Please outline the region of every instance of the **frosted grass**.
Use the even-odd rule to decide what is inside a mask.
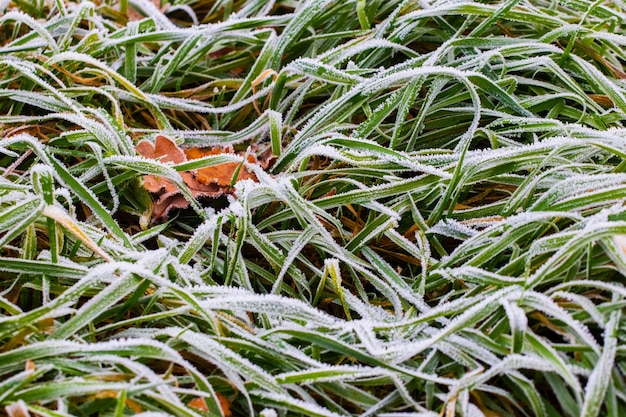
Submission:
[[[622,336],[626,265],[625,98],[623,5],[576,0],[562,3],[517,1],[488,4],[466,1],[231,1],[162,3],[134,0],[108,4],[48,2],[3,3],[0,101],[0,339],[0,404],[6,411],[48,415],[171,415],[468,416],[618,416],[626,413]],[[256,179],[237,182],[227,197],[196,200],[179,173],[216,167],[233,162],[253,172]],[[217,155],[173,165],[136,156],[136,143],[165,133],[182,147],[233,146],[240,154]],[[171,211],[168,219],[152,219],[155,198],[140,185],[145,174],[166,178],[179,187],[192,208]],[[257,154],[261,164],[246,162],[245,151]],[[208,411],[197,409],[202,398]]]

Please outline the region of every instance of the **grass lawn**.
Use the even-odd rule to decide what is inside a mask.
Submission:
[[[93,0],[2,0],[0,4],[0,410],[0,416],[185,416],[583,417],[626,415],[626,285],[626,3],[621,1],[269,0]]]

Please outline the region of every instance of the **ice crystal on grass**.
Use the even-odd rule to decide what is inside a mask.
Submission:
[[[469,1],[231,1],[163,3],[137,0],[110,5],[53,1],[4,3],[0,99],[0,295],[2,352],[0,356],[0,407],[24,407],[30,414],[247,415],[477,416],[502,415],[622,415],[626,410],[621,388],[623,273],[626,269],[624,198],[625,119],[623,5],[564,1],[556,8],[541,2],[480,3]]]

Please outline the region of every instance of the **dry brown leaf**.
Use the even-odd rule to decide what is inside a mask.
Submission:
[[[203,412],[207,412],[209,411],[204,398],[200,397],[196,397],[191,400],[188,404],[188,406],[195,409]],[[224,396],[219,393],[216,393],[220,406],[225,417],[231,417],[232,415],[230,409],[230,405],[228,401]]]
[[[5,411],[9,417],[30,417],[30,414],[25,402],[21,399],[9,405],[5,406]]]
[[[233,176],[241,164],[232,162],[204,168],[197,170],[196,178],[200,183],[208,185],[214,183],[224,187],[229,187],[232,181]],[[234,153],[231,147],[223,148],[212,148],[202,149],[195,147],[184,151],[189,161],[207,156],[216,155],[227,153]],[[243,179],[250,179],[257,181],[256,176],[252,173],[248,172],[244,166],[238,171],[237,181]],[[249,154],[246,160],[250,163],[257,163],[257,158],[253,155]]]
[[[143,141],[138,144],[136,148],[137,152],[149,159],[157,159],[163,162],[181,163],[186,160],[185,154],[182,149],[171,140],[163,135],[157,135],[154,144],[148,141]]]
[[[177,194],[165,197],[161,197],[153,204],[152,219],[155,220],[162,218],[167,219],[169,211],[176,208],[183,209],[187,208],[189,206],[189,202],[184,198],[182,194]]]
[[[233,193],[234,189],[230,186],[233,181],[234,174],[238,171],[236,181],[244,179],[251,179],[257,181],[256,176],[239,163],[232,162],[199,169],[195,171],[180,172],[181,178],[188,187],[195,198],[207,197],[214,198]],[[141,141],[136,148],[137,152],[147,158],[176,164],[212,155],[227,154],[235,154],[233,147],[192,148],[184,150],[164,135],[157,135],[154,144],[148,141]],[[147,191],[160,195],[153,205],[152,220],[166,218],[170,210],[177,208],[183,209],[188,207],[189,203],[183,196],[178,186],[168,179],[151,175],[145,175],[143,181],[143,185]],[[254,154],[248,154],[247,159],[248,163],[258,164],[264,169],[274,160],[269,156],[264,156],[264,161],[259,162]]]
[[[204,412],[208,412],[208,408],[204,399],[204,398],[200,397],[196,397],[191,400],[188,404],[188,406],[194,409]]]

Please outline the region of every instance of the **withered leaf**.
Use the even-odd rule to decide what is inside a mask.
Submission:
[[[195,198],[207,197],[216,198],[226,194],[232,194],[234,189],[230,187],[234,174],[238,171],[236,180],[248,179],[257,180],[256,176],[238,163],[230,162],[191,171],[180,172],[181,177]],[[179,163],[212,155],[231,154],[235,153],[233,147],[192,148],[184,150],[164,135],[157,135],[153,144],[149,141],[141,141],[136,148],[137,152],[147,158],[156,159],[162,162]],[[189,203],[183,196],[178,186],[168,179],[151,175],[145,175],[143,181],[143,186],[148,191],[159,195],[157,200],[153,203],[152,219],[167,218],[169,211],[175,208],[183,209],[188,207]],[[259,163],[255,155],[249,154],[246,159],[250,163]],[[260,163],[263,168],[268,165]]]
[[[182,149],[171,140],[163,135],[157,135],[153,144],[149,141],[143,141],[138,144],[136,148],[137,152],[143,156],[150,159],[157,159],[163,162],[181,163],[187,159]]]
[[[21,399],[16,402],[14,402],[6,406],[5,407],[6,414],[10,417],[31,417],[25,402]]]
[[[234,174],[238,169],[240,164],[232,162],[204,168],[197,170],[196,178],[200,183],[205,184],[215,183],[221,186],[230,186]],[[202,149],[195,147],[184,151],[189,161],[190,160],[198,159],[206,156],[217,155],[225,153],[234,153],[232,147],[221,148],[215,147]],[[239,171],[236,180],[247,179],[257,180],[256,176],[252,173],[248,172],[243,166]],[[253,155],[249,154],[246,160],[250,163],[257,163],[257,158]]]
[[[204,412],[209,412],[208,407],[203,397],[196,397],[191,400],[188,404],[188,406],[197,410]],[[225,417],[231,417],[232,415],[229,402],[224,396],[219,393],[215,393],[220,404],[220,406]]]

